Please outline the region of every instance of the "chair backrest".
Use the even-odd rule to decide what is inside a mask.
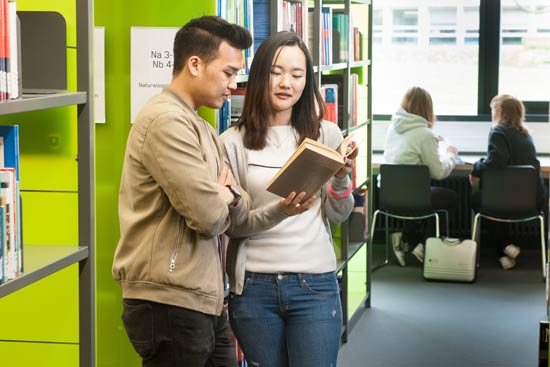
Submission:
[[[523,165],[525,166],[510,166],[500,169],[490,169],[483,171],[481,181],[481,202],[480,213],[503,218],[516,218],[534,215],[538,214],[536,202],[537,188],[537,175],[533,166]]]
[[[380,167],[380,200],[379,205],[380,209],[397,214],[406,215],[421,215],[430,213],[434,211],[431,201],[430,178],[429,167],[422,165],[388,164],[382,164]]]

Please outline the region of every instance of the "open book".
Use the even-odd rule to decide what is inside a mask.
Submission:
[[[304,140],[293,154],[268,184],[267,191],[271,192],[282,197],[286,197],[292,192],[298,193],[302,192],[306,192],[308,197],[317,193],[326,182],[339,170],[345,165],[345,159],[353,153],[358,147],[354,147],[346,153],[347,148],[351,141],[353,135],[351,134],[345,138],[340,146],[335,150],[323,144],[308,138]]]

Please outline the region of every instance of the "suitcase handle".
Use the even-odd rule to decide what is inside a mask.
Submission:
[[[441,239],[445,244],[455,246],[461,244],[463,241],[463,239],[457,238],[441,237]]]

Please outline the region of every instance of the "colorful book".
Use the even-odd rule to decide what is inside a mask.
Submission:
[[[0,135],[3,139],[4,148],[3,152],[4,156],[4,167],[10,167],[15,169],[16,181],[20,181],[19,154],[19,125],[0,125]]]

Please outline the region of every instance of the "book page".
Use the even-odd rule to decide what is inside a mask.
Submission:
[[[347,152],[346,152],[348,148],[353,140],[355,134],[348,134],[344,139],[340,145],[337,149],[337,150],[341,155],[344,159],[345,158],[349,156],[356,150],[357,150],[359,144],[357,144],[351,149]]]

